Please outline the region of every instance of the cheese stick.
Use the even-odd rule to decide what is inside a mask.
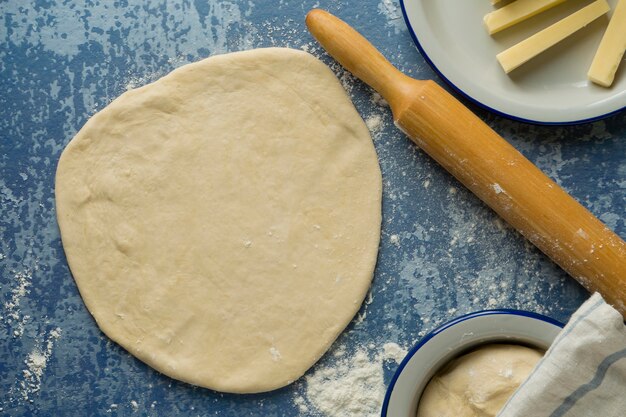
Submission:
[[[498,9],[491,12],[484,16],[484,22],[488,30],[489,34],[493,34],[505,29],[542,12],[562,3],[567,0],[517,0]]]
[[[606,87],[610,87],[614,80],[615,74],[622,60],[626,47],[626,0],[619,0],[596,53],[588,73],[588,79],[599,85]]]
[[[606,0],[596,0],[594,2],[526,39],[504,51],[497,55],[497,58],[506,73],[508,73],[566,38],[609,11],[610,7]]]

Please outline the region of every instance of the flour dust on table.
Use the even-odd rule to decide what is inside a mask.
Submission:
[[[398,365],[407,354],[406,349],[393,342],[385,342],[381,348],[373,343],[359,348],[351,354],[347,353],[345,349],[340,348],[333,354],[332,363],[318,367],[309,375],[305,376],[303,392],[294,397],[294,403],[302,415],[318,415],[326,417],[374,417],[380,415],[381,408],[385,393],[384,368],[385,364]]]

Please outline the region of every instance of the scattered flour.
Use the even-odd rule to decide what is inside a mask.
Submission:
[[[309,412],[309,408],[307,404],[305,399],[300,395],[298,395],[293,399],[294,403],[298,408],[299,412],[302,414],[307,413]]]
[[[407,350],[401,347],[398,344],[391,342],[383,344],[382,359],[388,361],[393,361],[399,364],[404,358],[407,354]]]
[[[31,317],[27,315],[22,316],[20,313],[20,303],[23,297],[30,293],[31,280],[32,280],[31,270],[23,270],[25,271],[14,272],[13,281],[15,285],[11,292],[11,297],[9,301],[5,302],[5,312],[3,317],[7,325],[11,326],[13,328],[12,335],[15,337],[20,337],[23,335],[25,324]]]
[[[339,80],[345,90],[349,95],[352,91],[356,83],[356,77],[337,62],[332,62],[329,66],[335,74]]]
[[[493,189],[496,194],[499,194],[504,192],[503,188],[497,183],[495,183],[491,185]]]
[[[180,56],[171,57],[168,59],[168,63],[172,66],[176,68],[186,64],[190,63],[187,56],[183,55],[178,55]]]
[[[383,119],[381,115],[379,114],[373,114],[366,119],[365,122],[369,130],[372,134],[374,134],[380,131],[383,125]]]
[[[377,106],[382,108],[387,107],[388,109],[389,105],[385,99],[378,92],[374,91],[373,91],[370,99],[371,103],[372,103]]]
[[[387,25],[393,27],[396,34],[400,32],[405,29],[402,13],[397,0],[381,0],[378,5],[378,12],[386,17]]]
[[[158,72],[156,73],[149,73],[142,75],[129,75],[128,81],[125,86],[125,90],[127,91],[141,87],[151,83],[155,81],[166,74]]]
[[[392,244],[398,247],[400,246],[400,239],[398,235],[396,234],[392,234],[389,239],[391,244]]]
[[[272,360],[276,362],[280,360],[282,356],[279,350],[274,347],[270,347],[269,351],[272,358]]]
[[[365,319],[366,319],[367,315],[367,311],[363,311],[363,313],[358,313],[355,322],[355,324],[358,325],[362,324]]]
[[[306,377],[305,394],[294,397],[294,403],[302,415],[313,409],[318,412],[313,415],[333,417],[362,417],[379,416],[385,392],[384,371],[383,364],[389,360],[399,364],[406,354],[406,350],[395,343],[385,343],[381,349],[377,349],[375,345],[360,348],[351,356],[342,356],[332,365],[317,368],[312,374]]]
[[[61,336],[61,329],[58,327],[50,331],[44,343],[36,344],[25,360],[26,369],[22,370],[23,380],[19,382],[20,388],[20,393],[22,400],[29,401],[31,395],[40,391],[42,378],[50,357],[52,353],[55,341]]]

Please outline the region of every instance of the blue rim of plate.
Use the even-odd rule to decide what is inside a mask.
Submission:
[[[421,55],[438,76],[456,92],[463,97],[474,104],[499,116],[505,117],[515,121],[537,125],[550,126],[567,126],[591,123],[608,118],[626,109],[626,106],[617,109],[605,114],[596,116],[590,118],[570,121],[551,122],[547,122],[523,118],[497,110],[477,100],[465,92],[446,77],[437,67],[425,51],[420,42],[409,20],[405,7],[405,0],[399,0],[404,20],[406,25],[413,40]]]
[[[419,350],[424,345],[437,335],[451,327],[461,322],[482,316],[497,315],[513,315],[526,317],[543,321],[561,328],[563,328],[564,324],[552,318],[536,313],[527,311],[511,309],[496,309],[492,310],[484,310],[470,313],[456,318],[440,326],[433,330],[424,337],[414,346],[411,349],[402,361],[395,372],[389,385],[387,388],[381,411],[381,417],[386,417],[391,394],[400,375],[408,363]]]

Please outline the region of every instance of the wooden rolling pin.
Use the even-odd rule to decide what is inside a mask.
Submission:
[[[396,125],[420,147],[489,206],[591,292],[597,291],[626,317],[626,246],[623,240],[613,232],[467,108],[432,80],[415,80],[399,72],[361,35],[340,19],[322,10],[314,9],[307,14],[306,23],[311,33],[330,54],[357,77],[378,91],[390,105]]]

